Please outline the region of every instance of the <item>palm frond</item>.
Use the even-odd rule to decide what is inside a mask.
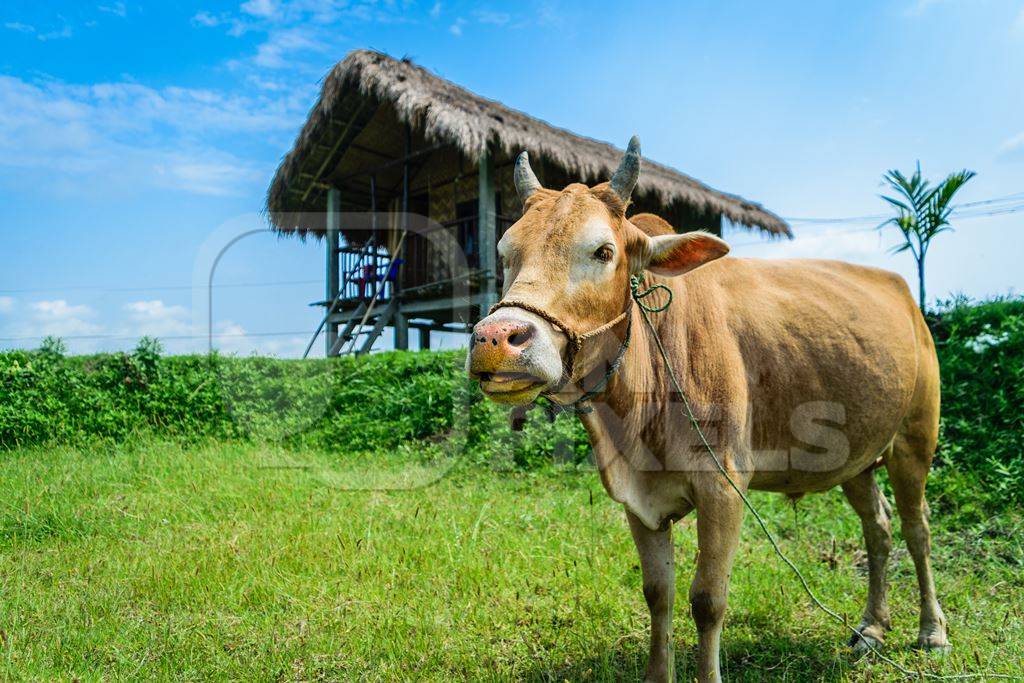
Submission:
[[[884,195],[880,195],[881,199],[889,203],[902,211],[908,212],[908,213],[912,211],[911,207],[904,202],[898,199]]]
[[[923,273],[924,260],[932,239],[937,235],[952,230],[949,219],[954,210],[953,199],[956,194],[975,174],[965,169],[951,174],[935,187],[922,177],[920,162],[917,162],[914,172],[908,176],[896,169],[891,169],[883,175],[883,180],[893,192],[893,196],[880,195],[881,199],[888,203],[898,214],[880,224],[878,230],[892,224],[902,233],[903,242],[892,248],[892,253],[911,252]],[[920,304],[923,310],[925,304],[923,274],[920,285]]]

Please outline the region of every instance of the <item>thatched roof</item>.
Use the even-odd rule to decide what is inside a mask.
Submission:
[[[303,232],[314,227],[302,224],[301,211],[318,211],[308,187],[331,173],[311,173],[309,158],[329,147],[346,129],[339,122],[343,101],[369,98],[388,107],[399,121],[416,130],[418,136],[429,143],[454,145],[470,162],[478,161],[481,151],[489,144],[508,159],[527,149],[532,157],[560,167],[566,177],[582,181],[607,179],[619,164],[623,152],[609,144],[563,130],[492,100],[483,98],[406,60],[399,60],[375,51],[357,49],[336,65],[326,77],[319,97],[293,147],[280,164],[267,195],[267,212],[276,229]],[[721,214],[732,222],[773,235],[793,236],[787,223],[758,204],[738,196],[720,192],[676,170],[645,158],[637,193],[650,195],[666,206],[680,201],[697,212]],[[361,107],[354,114],[347,108],[345,114],[358,118]]]

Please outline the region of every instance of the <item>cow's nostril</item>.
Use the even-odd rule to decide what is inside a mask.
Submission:
[[[508,338],[508,342],[510,346],[517,347],[521,347],[527,344],[533,336],[534,332],[534,329],[532,325],[528,325],[515,330]]]

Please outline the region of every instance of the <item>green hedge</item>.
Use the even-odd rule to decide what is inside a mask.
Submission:
[[[956,300],[945,304],[929,319],[936,342],[941,365],[943,396],[941,437],[936,462],[940,473],[936,483],[962,505],[985,507],[1024,503],[1024,299],[1001,299],[979,304]]]
[[[3,399],[0,403],[0,447],[8,448],[50,441],[66,441],[94,437],[122,440],[144,432],[188,440],[212,437],[330,446],[342,449],[385,446],[437,433],[449,426],[451,416],[437,406],[450,401],[457,382],[452,354],[387,354],[359,359],[296,361],[257,357],[191,356],[147,356],[139,353],[68,357],[38,352],[15,351],[0,355]]]
[[[461,352],[420,353],[394,352],[365,357],[307,361],[214,356],[161,356],[157,344],[147,339],[132,353],[65,357],[59,343],[51,340],[41,350],[0,352],[0,448],[88,439],[122,440],[152,434],[187,441],[211,438],[239,439],[348,454],[378,452],[419,440],[445,441],[458,438],[475,456],[527,468],[556,459],[579,462],[589,451],[578,421],[564,416],[551,424],[536,410],[522,435],[510,432],[505,409],[482,400],[479,393],[464,377]],[[998,300],[976,305],[957,300],[945,305],[930,319],[937,341],[943,373],[943,433],[937,460],[941,471],[936,484],[947,498],[959,505],[976,500],[983,507],[1024,499],[1024,300]]]
[[[542,419],[533,419],[524,434],[512,434],[505,410],[484,400],[464,375],[462,352],[391,352],[364,357],[298,361],[260,357],[190,356],[160,356],[148,340],[136,352],[67,357],[52,349],[0,353],[0,450],[49,442],[116,441],[152,435],[190,442],[212,438],[272,443],[286,447],[316,449],[350,454],[380,452],[414,440],[459,437],[461,446],[471,446],[476,456],[528,467],[557,458],[579,460],[587,455],[585,440],[577,423],[564,418],[553,425]]]

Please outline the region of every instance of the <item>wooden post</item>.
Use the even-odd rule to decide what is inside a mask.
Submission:
[[[340,191],[336,188],[330,188],[327,193],[326,238],[326,288],[325,297],[329,307],[340,291],[340,273],[339,262],[340,240]],[[332,321],[328,317],[325,334],[325,355],[329,355],[336,342],[338,334],[338,323]],[[328,308],[329,315],[335,312]]]
[[[493,152],[486,147],[480,158],[479,169],[478,218],[477,222],[478,230],[479,268],[484,271],[481,295],[481,308],[480,317],[486,316],[492,305],[497,302],[496,280],[497,268],[496,238],[497,222]]]
[[[395,350],[408,350],[409,330],[408,321],[408,317],[399,310],[395,314],[393,321],[395,336]]]
[[[419,350],[430,350],[430,329],[426,327],[419,327]]]
[[[408,350],[408,325],[407,318],[401,308],[401,284],[402,276],[401,269],[396,275],[393,285],[392,295],[398,307],[394,319],[394,348],[398,350]],[[407,124],[405,128],[405,136],[403,170],[401,214],[400,221],[404,233],[409,227],[409,189],[410,177],[409,158],[411,153],[412,139],[411,127]],[[408,239],[405,239],[397,257],[404,259],[407,253]]]

